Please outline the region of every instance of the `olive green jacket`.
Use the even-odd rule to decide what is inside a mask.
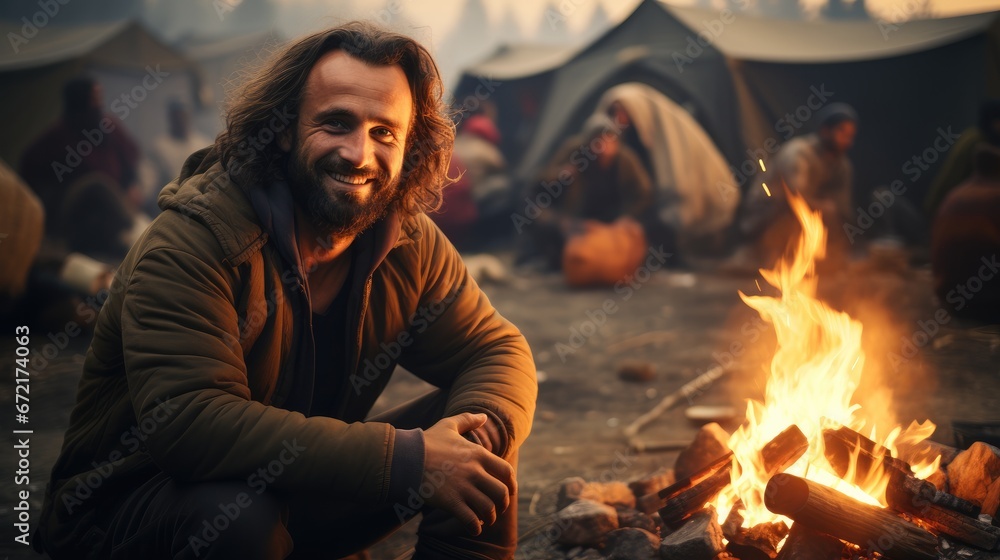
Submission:
[[[36,540],[49,551],[99,546],[110,505],[159,471],[183,481],[244,480],[273,461],[282,459],[283,471],[267,488],[368,504],[391,503],[406,492],[390,491],[395,428],[385,423],[362,422],[398,364],[449,394],[445,413],[486,412],[500,423],[504,441],[497,455],[510,456],[529,434],[537,390],[534,365],[526,340],[493,307],[467,271],[456,250],[427,216],[388,217],[354,241],[367,248],[368,266],[355,266],[349,303],[348,344],[333,417],[307,415],[313,383],[313,350],[309,296],[294,247],[291,202],[282,183],[238,187],[207,149],[191,156],[177,179],[162,190],[158,202],[164,210],[123,261],[97,321],[61,454],[53,469]]]

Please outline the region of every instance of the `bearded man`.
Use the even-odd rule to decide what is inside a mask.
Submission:
[[[36,540],[52,558],[338,558],[362,551],[419,512],[424,513],[414,558],[512,558],[516,539],[516,452],[530,431],[537,387],[530,349],[517,329],[497,313],[466,271],[456,250],[422,212],[439,205],[455,130],[442,105],[440,76],[430,54],[413,40],[358,22],[305,37],[283,50],[244,85],[227,112],[227,127],[212,146],[189,157],[178,179],[160,193],[161,213],[121,266],[97,322],[62,451],[53,471]],[[438,389],[373,418],[368,414],[398,363]]]

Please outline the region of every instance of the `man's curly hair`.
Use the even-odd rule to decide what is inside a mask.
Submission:
[[[342,50],[368,64],[378,66],[399,65],[407,77],[413,101],[414,113],[406,142],[400,189],[399,210],[411,215],[438,209],[441,205],[442,189],[452,180],[447,176],[455,133],[454,124],[443,101],[442,83],[438,69],[429,52],[413,39],[363,22],[353,22],[310,35],[292,43],[276,54],[246,79],[229,101],[226,113],[226,129],[216,138],[216,147],[221,161],[234,179],[245,185],[282,177],[288,155],[280,148],[277,140],[285,126],[295,128],[303,91],[309,73],[319,58],[330,51]],[[282,126],[275,115],[295,114],[295,120]]]

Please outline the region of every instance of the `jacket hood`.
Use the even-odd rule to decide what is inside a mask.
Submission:
[[[205,225],[214,233],[225,253],[227,265],[236,266],[241,264],[271,238],[284,258],[301,272],[301,265],[295,243],[294,230],[294,205],[287,187],[281,180],[269,184],[243,186],[234,181],[223,167],[213,145],[194,153],[186,160],[178,177],[161,190],[157,203],[161,209],[176,211]],[[422,234],[414,217],[402,218],[394,207],[387,215],[358,237],[375,244],[373,258],[366,273],[371,274],[393,248],[419,239]]]

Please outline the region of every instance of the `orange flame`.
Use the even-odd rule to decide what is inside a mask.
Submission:
[[[811,444],[802,458],[785,471],[827,485],[868,504],[885,506],[885,491],[889,478],[879,471],[863,480],[856,480],[854,462],[843,480],[837,476],[824,455],[823,428],[846,426],[859,432],[866,426],[866,419],[853,399],[866,362],[862,344],[862,324],[845,313],[835,310],[816,298],[817,278],[814,263],[825,256],[827,234],[819,212],[812,211],[799,195],[789,192],[787,199],[803,229],[792,257],[781,260],[773,270],[761,270],[762,278],[781,292],[779,297],[739,295],[743,301],[774,327],[777,345],[771,364],[763,402],[748,400],[746,421],[730,438],[729,445],[734,453],[732,483],[713,502],[722,521],[736,503],[741,502],[745,527],[782,520],[790,526],[792,522],[767,510],[763,501],[764,490],[768,481],[760,453],[765,444],[790,425],[798,425]],[[870,438],[888,448],[895,456],[897,442],[914,443],[927,438],[934,430],[934,424],[928,421],[923,424],[914,423],[905,430],[898,427],[880,441],[873,425]],[[940,458],[925,457],[915,472],[918,477],[924,478],[936,471]]]

